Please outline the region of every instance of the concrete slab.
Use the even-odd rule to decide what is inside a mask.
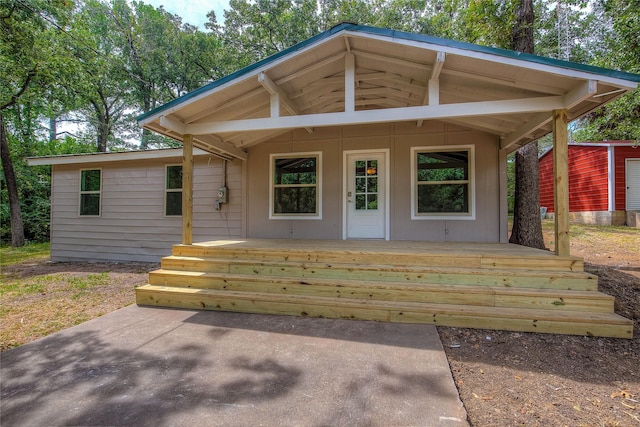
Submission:
[[[403,324],[184,310],[131,306],[1,354],[1,426],[88,425],[187,426],[192,425],[267,426],[466,426],[466,414],[458,395],[435,326]]]

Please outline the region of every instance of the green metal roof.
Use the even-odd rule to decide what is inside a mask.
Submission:
[[[561,60],[508,50],[446,39],[428,35],[411,33],[401,31],[348,23],[342,23],[315,36],[219,79],[197,89],[137,117],[138,122],[146,118],[176,106],[213,89],[236,79],[258,68],[275,61],[280,58],[302,49],[344,31],[354,32],[430,44],[513,59],[544,65],[577,71],[639,83],[640,75],[621,71]]]

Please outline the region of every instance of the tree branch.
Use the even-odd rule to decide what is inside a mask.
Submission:
[[[3,105],[0,105],[0,111],[4,110],[16,104],[18,100],[26,91],[30,83],[33,78],[37,73],[37,69],[35,68],[28,72],[24,82],[18,93],[12,96],[10,101]]]

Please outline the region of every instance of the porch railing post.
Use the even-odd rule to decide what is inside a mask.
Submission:
[[[553,154],[554,176],[554,207],[555,229],[555,251],[558,256],[570,256],[569,226],[569,184],[568,161],[568,134],[567,127],[568,123],[567,110],[553,110]]]
[[[190,134],[185,134],[183,141],[182,174],[182,244],[190,246],[193,242],[192,230],[193,206],[193,136]]]

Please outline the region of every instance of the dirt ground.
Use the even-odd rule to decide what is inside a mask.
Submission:
[[[640,234],[634,229],[600,230],[620,234],[606,239],[595,228],[572,240],[571,254],[585,258],[585,270],[599,277],[599,290],[616,298],[615,312],[634,321],[634,337],[630,340],[440,327],[438,330],[463,402],[472,426],[565,426],[614,427],[640,426]],[[551,242],[552,238],[547,230],[545,242]]]
[[[472,426],[640,426],[640,231],[608,230],[621,235],[607,241],[600,237],[600,231],[589,232],[572,241],[572,254],[584,257],[587,271],[599,276],[600,290],[616,297],[616,313],[634,320],[634,338],[630,340],[511,332],[443,327],[438,328],[453,374]],[[45,261],[10,266],[2,272],[3,286],[17,279],[25,286],[46,282],[46,288],[12,298],[11,292],[3,294],[1,313],[0,348],[5,350],[131,304],[134,299],[133,288],[147,282],[147,273],[158,265],[137,263],[107,264],[52,263]],[[74,278],[89,279],[88,284],[72,286]],[[545,240],[552,243],[547,231]]]

